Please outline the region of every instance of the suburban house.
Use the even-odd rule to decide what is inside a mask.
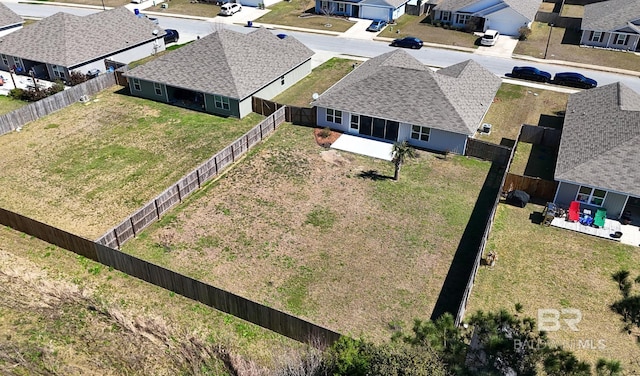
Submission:
[[[122,7],[85,16],[78,16],[61,12],[52,15],[10,34],[0,37],[0,69],[8,71],[13,68],[16,74],[33,74],[39,78],[50,80],[60,79],[68,82],[72,71],[94,74],[108,69],[104,59],[120,62],[125,64],[151,55],[165,49],[163,37],[164,31],[147,19],[138,18],[128,9]]]
[[[387,21],[395,20],[405,14],[406,5],[410,0],[316,0],[315,5],[315,12],[318,14],[326,14],[375,20],[379,19]]]
[[[572,201],[580,201],[580,206],[590,210],[604,208],[609,218],[620,218],[626,211],[640,219],[640,153],[637,148],[640,143],[640,95],[622,83],[615,83],[570,95],[566,112],[554,177],[559,183],[554,200],[556,204],[567,208]]]
[[[241,118],[252,112],[252,96],[270,99],[281,93],[311,72],[311,58],[315,53],[290,35],[281,39],[266,29],[259,28],[247,34],[224,29],[216,32],[131,70],[125,74],[132,95],[225,116],[231,116]]]
[[[519,29],[524,26],[529,28],[543,0],[444,0],[434,8],[434,21],[438,21],[449,24],[453,27],[461,28],[470,27],[474,30],[486,31],[488,29],[498,30],[501,34],[515,36],[519,35]]]
[[[405,141],[414,146],[431,150],[464,154],[468,138],[475,135],[501,84],[501,79],[474,61],[468,60],[439,70],[435,72],[403,50],[396,50],[373,58],[363,63],[315,100],[318,125],[348,133],[392,142]]]
[[[640,0],[609,0],[607,1],[589,4],[584,7],[584,14],[581,25],[582,33],[580,44],[583,45],[624,50],[636,51],[640,50]]]
[[[4,3],[0,3],[0,37],[21,29],[25,21],[17,14],[7,7]]]

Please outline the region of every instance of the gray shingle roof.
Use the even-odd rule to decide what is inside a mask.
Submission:
[[[542,0],[503,0],[501,1],[518,13],[522,15],[528,19],[533,20],[541,4]],[[438,10],[449,11],[457,11],[470,5],[482,1],[480,0],[444,0],[436,7]]]
[[[555,179],[573,182],[640,196],[640,154],[638,147],[640,143],[640,95],[620,82],[573,94],[569,97],[555,173]]]
[[[584,13],[581,26],[582,30],[612,31],[626,26],[628,22],[640,19],[640,0],[610,0],[597,3],[589,4],[584,7]]]
[[[139,18],[126,8],[122,7],[85,16],[78,16],[60,12],[5,36],[0,38],[0,53],[20,57],[26,59],[69,67],[72,67],[157,38],[151,33],[157,29],[162,37],[163,31],[149,20]]]
[[[223,29],[129,71],[126,76],[165,84],[176,87],[240,99],[251,95],[268,84],[311,58],[315,53],[296,39],[290,36],[280,39],[264,28],[260,28],[248,34]]]
[[[407,3],[410,0],[364,0],[359,3],[362,4],[369,5],[386,6],[391,7],[395,9]]]
[[[502,80],[471,59],[435,72],[402,50],[395,50],[366,61],[319,97],[315,102],[316,106],[330,108],[417,125],[469,135],[474,134],[484,114],[492,102]]]
[[[0,28],[12,25],[24,23],[24,20],[17,14],[7,7],[2,3],[0,3]]]

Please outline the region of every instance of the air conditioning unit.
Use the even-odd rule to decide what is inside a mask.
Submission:
[[[486,134],[490,134],[491,132],[492,125],[487,123],[483,123],[481,128],[480,130],[481,132]]]

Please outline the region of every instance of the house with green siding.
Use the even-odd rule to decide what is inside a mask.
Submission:
[[[315,53],[293,37],[287,36],[281,39],[263,27],[246,34],[225,29],[213,33],[129,71],[125,74],[132,95],[214,114],[241,118],[252,112],[252,97],[271,99],[290,87],[311,72],[311,57]]]

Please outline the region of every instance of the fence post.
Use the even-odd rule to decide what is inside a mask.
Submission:
[[[115,238],[117,248],[119,249],[120,247],[120,243],[119,238],[117,232],[114,227],[113,233]]]
[[[136,233],[135,226],[133,221],[133,217],[132,216],[130,217],[129,218],[131,224],[132,230],[134,236],[135,238],[137,234]]]
[[[180,182],[176,183],[175,187],[177,188],[178,198],[179,198],[179,202],[182,202],[182,199],[180,191],[179,183]]]
[[[156,210],[156,215],[159,220],[160,218],[159,208],[157,202],[157,197],[154,201],[154,205]]]

